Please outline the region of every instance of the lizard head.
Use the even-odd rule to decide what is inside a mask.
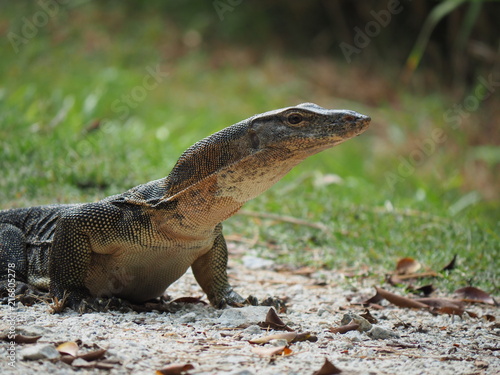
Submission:
[[[191,188],[211,176],[218,176],[219,186],[226,177],[225,186],[238,190],[242,187],[249,186],[247,190],[253,193],[247,197],[258,195],[281,178],[295,165],[309,156],[336,145],[362,133],[369,126],[370,118],[351,110],[329,110],[312,103],[305,103],[296,106],[272,111],[256,115],[224,129],[198,142],[186,150],[181,156],[166,180],[166,197],[171,196],[187,188]],[[230,182],[229,175],[233,178]]]
[[[296,106],[268,112],[250,118],[249,136],[253,144],[259,148],[284,149],[290,152],[313,154],[327,148],[332,147],[364,132],[370,124],[371,118],[351,110],[332,110],[324,108],[312,103],[304,103]]]

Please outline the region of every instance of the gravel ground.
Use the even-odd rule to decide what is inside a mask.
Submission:
[[[188,374],[311,374],[320,369],[326,358],[345,374],[500,374],[500,328],[498,308],[485,305],[474,305],[467,308],[481,316],[488,314],[497,317],[494,322],[481,318],[433,315],[427,311],[397,308],[386,304],[384,309],[371,309],[371,314],[379,320],[369,332],[352,331],[342,334],[329,332],[330,328],[340,326],[343,316],[350,313],[361,314],[365,310],[357,303],[374,294],[374,288],[366,279],[362,285],[349,284],[333,271],[319,271],[308,274],[273,271],[271,263],[255,261],[253,271],[236,262],[231,262],[229,271],[232,284],[241,295],[253,294],[261,300],[270,295],[289,298],[287,312],[278,314],[287,325],[298,333],[310,332],[318,340],[294,342],[288,345],[291,352],[270,356],[258,351],[287,343],[281,338],[264,345],[250,344],[249,340],[283,331],[263,330],[256,324],[265,320],[269,307],[247,307],[240,309],[216,310],[204,304],[184,304],[174,313],[126,313],[116,312],[81,314],[67,310],[61,314],[49,314],[47,305],[39,304],[29,307],[19,304],[12,313],[5,305],[0,306],[1,332],[8,333],[15,319],[17,332],[29,336],[42,336],[36,343],[10,345],[9,341],[0,341],[1,354],[0,365],[1,374],[38,373],[65,374],[72,373],[151,374],[172,364],[190,364],[194,367]],[[55,348],[58,344],[74,340],[79,346],[79,355],[103,348],[108,350],[100,360],[77,358],[70,364],[64,364]],[[189,272],[168,289],[171,298],[201,295],[200,289]],[[15,353],[15,358],[8,356]]]

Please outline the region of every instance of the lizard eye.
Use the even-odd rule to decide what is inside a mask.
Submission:
[[[294,114],[290,114],[287,118],[287,120],[290,124],[295,125],[296,125],[303,121],[303,116],[297,113],[292,113]]]

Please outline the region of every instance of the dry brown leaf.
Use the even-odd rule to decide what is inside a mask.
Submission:
[[[331,333],[335,333],[344,334],[347,332],[351,331],[356,330],[359,328],[359,324],[357,323],[349,323],[349,324],[338,327],[333,327],[329,328],[329,330]]]
[[[285,324],[279,317],[276,312],[272,307],[267,313],[265,322],[258,323],[260,324],[258,325],[264,328],[270,328],[278,330],[294,331],[293,330]]]
[[[16,334],[13,341],[19,344],[35,343],[43,336],[27,336],[19,334]]]
[[[99,349],[94,351],[83,354],[78,356],[78,358],[81,358],[87,361],[95,361],[103,357],[107,350],[105,349]]]
[[[427,298],[418,298],[414,300],[425,304],[428,306],[435,308],[440,308],[447,307],[451,308],[462,309],[463,305],[462,301],[458,300],[447,299],[441,298],[429,298],[425,297]]]
[[[397,275],[393,274],[389,274],[391,275],[386,275],[385,279],[386,283],[387,283],[392,286],[396,286],[400,285],[404,283],[404,280]]]
[[[454,292],[460,296],[463,300],[467,302],[482,303],[493,305],[497,305],[496,304],[495,300],[487,293],[477,288],[469,286],[469,287],[460,288]]]
[[[159,370],[156,370],[155,374],[160,375],[180,375],[194,369],[194,366],[190,364],[173,364]]]
[[[325,357],[325,362],[319,370],[314,372],[313,375],[331,375],[340,374],[342,371],[334,365],[327,359]]]
[[[202,297],[181,297],[170,301],[173,303],[195,304],[200,304],[207,305],[207,302],[204,301],[200,298]]]
[[[494,322],[496,321],[496,317],[493,315],[489,314],[485,314],[483,317],[486,321],[490,322]]]
[[[421,268],[421,266],[419,262],[412,258],[408,257],[400,259],[397,263],[396,268],[396,273],[400,275],[405,274],[409,274],[414,273]]]
[[[426,285],[416,288],[415,291],[424,295],[424,296],[428,296],[434,292],[435,291],[435,287],[431,284],[427,284],[429,285]]]
[[[373,317],[368,309],[365,309],[365,312],[362,314],[358,314],[365,319],[370,323],[374,324],[378,323],[378,320],[374,317]]]
[[[293,352],[286,346],[275,346],[263,347],[257,346],[259,347],[254,347],[251,349],[252,353],[256,354],[262,357],[271,357],[277,355],[289,355]]]
[[[474,312],[465,310],[466,313],[472,318],[477,318],[480,316]]]
[[[375,287],[378,294],[393,304],[399,307],[410,308],[419,308],[428,309],[427,305],[423,303],[395,294],[381,288]]]
[[[379,294],[378,291],[377,291],[375,295],[368,299],[363,302],[363,305],[373,305],[377,304],[385,298]]]
[[[64,362],[62,363],[71,364],[76,358],[76,357],[71,355],[65,354],[60,357],[60,361]]]
[[[438,313],[452,315],[457,315],[462,316],[465,312],[465,310],[463,309],[451,306],[445,306],[436,310]]]
[[[455,254],[452,259],[442,270],[443,271],[450,271],[454,269],[456,264],[457,254]]]
[[[306,332],[302,333],[299,333],[292,342],[292,343],[306,341],[313,342],[317,342],[318,340],[317,336],[313,335],[312,336],[310,332]]]
[[[56,348],[59,353],[61,354],[65,354],[70,355],[74,357],[76,357],[79,349],[78,344],[75,342],[66,342],[62,344],[61,344]]]
[[[273,340],[285,339],[288,343],[290,343],[297,337],[297,333],[295,332],[282,332],[284,333],[279,333],[266,336],[263,337],[250,340],[249,342],[253,344],[263,344],[268,343]]]
[[[381,310],[385,309],[385,307],[379,304],[375,303],[371,303],[369,304],[371,309],[374,310]]]

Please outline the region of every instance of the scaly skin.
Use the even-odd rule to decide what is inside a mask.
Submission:
[[[196,279],[212,304],[217,307],[240,304],[245,300],[233,291],[227,280],[227,251],[221,223],[239,210],[244,203],[267,190],[296,165],[308,157],[347,140],[365,131],[369,124],[370,118],[349,110],[327,110],[310,102],[296,106],[263,113],[228,127],[200,141],[184,152],[168,176],[131,189],[122,194],[109,197],[95,203],[46,206],[0,211],[0,290],[7,290],[7,265],[15,266],[18,286],[28,285],[44,290],[49,289],[51,294],[60,299],[67,294],[69,307],[77,308],[83,300],[91,301],[95,297],[119,297],[135,303],[142,302],[159,296],[191,266]]]

